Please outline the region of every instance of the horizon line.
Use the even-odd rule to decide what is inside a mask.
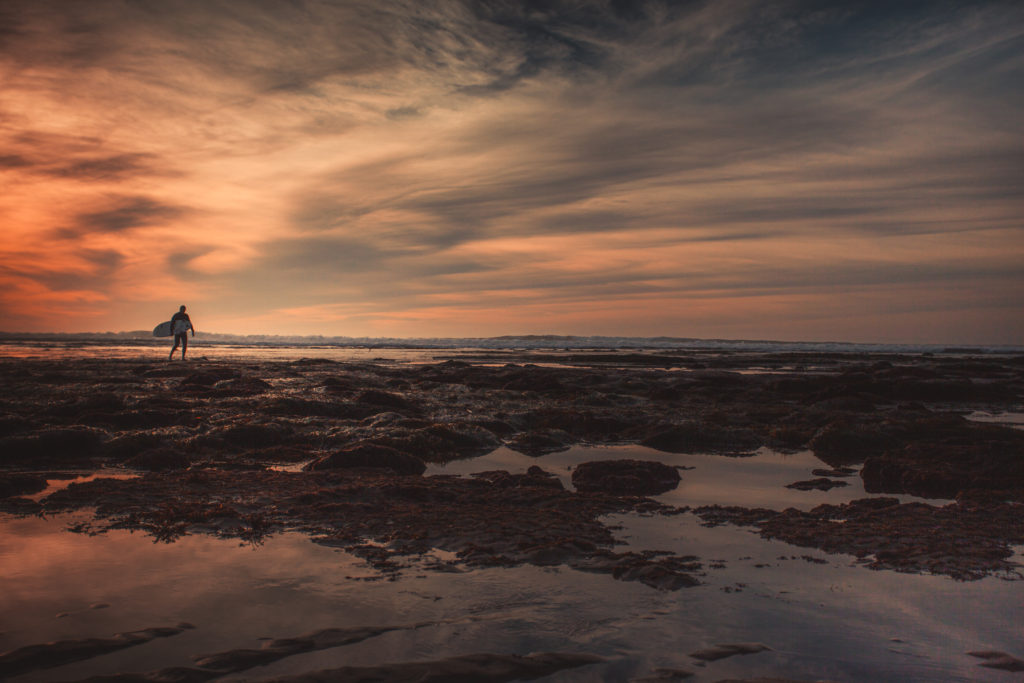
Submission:
[[[225,340],[320,340],[330,343],[330,340],[347,340],[354,343],[361,343],[377,341],[400,342],[432,342],[523,340],[623,340],[700,343],[804,344],[818,346],[828,345],[964,349],[999,348],[1024,350],[1024,343],[1009,343],[905,342],[861,341],[834,340],[754,339],[714,337],[704,338],[667,335],[643,336],[627,336],[600,334],[511,334],[487,336],[378,337],[312,334],[303,335],[261,334],[240,334],[196,331],[195,337],[208,337],[210,341]],[[97,338],[164,339],[160,337],[153,337],[151,331],[135,330],[92,332],[20,332],[0,331],[0,339],[58,338],[63,337],[72,339]]]

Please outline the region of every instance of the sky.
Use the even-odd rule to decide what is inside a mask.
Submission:
[[[1024,344],[1024,4],[1011,2],[511,1],[397,0],[2,0],[0,9],[0,331],[120,331],[152,328],[185,303],[199,332],[372,337],[450,337],[545,334],[941,343]]]

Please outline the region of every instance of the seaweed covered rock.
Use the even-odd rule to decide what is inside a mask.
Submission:
[[[74,426],[67,428],[50,428],[39,430],[33,434],[12,436],[0,439],[0,456],[5,466],[20,466],[50,463],[85,465],[93,462],[106,436],[102,431],[87,427]]]
[[[187,469],[192,461],[186,452],[166,447],[160,447],[144,451],[126,461],[126,465],[133,468],[151,471],[162,471],[182,469]]]
[[[208,388],[222,381],[241,378],[241,373],[233,368],[206,368],[189,374],[185,376],[180,380],[179,385],[182,389],[191,388]]]
[[[880,454],[897,442],[897,437],[877,421],[859,421],[840,419],[829,423],[818,430],[808,444],[818,457],[828,464],[835,466],[852,463],[862,462],[869,456]]]
[[[255,423],[241,423],[211,431],[196,438],[196,445],[220,449],[227,448],[246,448],[255,449],[278,445],[284,442],[289,433],[288,428],[272,423],[267,424]]]
[[[866,491],[873,493],[908,493],[924,497],[953,498],[965,492],[987,491],[1009,500],[1024,501],[1024,433],[1009,428],[978,426],[969,431],[969,435],[957,440],[909,443],[904,446],[867,459],[861,472]]]
[[[558,477],[537,466],[531,466],[525,474],[511,474],[507,471],[501,470],[483,472],[472,474],[473,477],[486,481],[499,488],[530,487],[552,488],[562,490],[564,487]]]
[[[534,432],[518,434],[507,442],[508,448],[532,457],[537,457],[551,453],[566,450],[572,445],[574,439],[566,432],[559,430],[549,430],[539,433]]]
[[[360,393],[356,398],[356,403],[415,413],[419,412],[415,407],[415,405],[406,398],[398,394],[372,389],[368,389]]]
[[[833,488],[849,486],[845,481],[837,481],[823,477],[810,480],[798,481],[787,485],[786,488],[804,491],[816,490],[823,491],[827,491]]]
[[[639,420],[632,420],[624,415],[589,409],[557,409],[547,408],[542,410],[530,410],[514,416],[514,422],[526,432],[543,433],[555,431],[567,433],[576,439],[598,441],[616,440],[633,437]]]
[[[641,442],[642,445],[666,452],[681,453],[709,452],[716,453],[737,453],[755,450],[762,445],[763,441],[756,433],[747,428],[720,426],[707,422],[690,421],[661,427]]]
[[[374,443],[412,454],[427,462],[443,462],[457,458],[479,456],[490,452],[502,444],[493,433],[476,425],[465,423],[440,423],[409,429],[398,423],[398,428],[389,430],[386,434],[369,439]]]
[[[366,443],[341,450],[313,461],[304,467],[304,471],[313,471],[334,469],[367,468],[388,469],[400,474],[420,475],[425,471],[426,467],[423,461],[412,455],[382,445],[370,443]]]
[[[47,486],[47,480],[44,476],[32,474],[21,474],[13,473],[11,474],[0,474],[0,498],[5,498],[37,493],[44,490]]]
[[[244,376],[220,380],[213,384],[213,388],[218,396],[228,397],[231,396],[251,396],[261,394],[271,390],[273,386],[260,378]]]
[[[572,482],[578,491],[595,491],[625,495],[655,495],[677,488],[681,476],[676,469],[658,462],[624,459],[616,460],[598,461],[583,463],[576,467],[572,475]]]

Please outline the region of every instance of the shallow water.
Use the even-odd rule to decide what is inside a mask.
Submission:
[[[459,350],[310,346],[265,346],[220,344],[210,345],[190,341],[186,357],[188,361],[209,360],[219,361],[232,360],[286,361],[310,358],[352,362],[359,361],[432,362],[438,356],[450,357],[461,352],[470,353],[476,350]],[[81,359],[126,359],[144,362],[167,359],[172,344],[157,341],[152,343],[108,344],[58,342],[24,342],[0,344],[0,358],[56,360]],[[179,348],[174,357],[175,362],[181,359]]]
[[[322,628],[435,622],[432,626],[388,633],[353,645],[300,655],[234,676],[247,680],[332,667],[430,659],[479,652],[583,651],[607,657],[609,662],[548,677],[553,681],[625,680],[650,674],[656,666],[696,671],[695,681],[711,681],[731,676],[784,676],[841,681],[1006,680],[1010,674],[984,669],[966,651],[997,648],[1020,656],[1019,624],[1024,623],[1024,599],[1019,583],[992,578],[967,583],[939,577],[866,570],[851,558],[764,540],[745,529],[728,526],[705,528],[694,515],[667,516],[617,515],[607,519],[624,547],[699,555],[705,567],[704,585],[671,593],[565,568],[476,569],[455,574],[422,570],[431,558],[419,559],[395,581],[380,580],[360,559],[292,532],[274,536],[258,547],[204,536],[187,536],[168,546],[142,534],[118,530],[95,536],[67,532],[67,526],[88,517],[79,513],[46,519],[0,517],[1,652],[34,643],[191,622],[197,629],[84,662],[15,678],[19,681],[71,680],[93,675],[191,665],[190,656],[261,644],[259,639],[294,636]],[[679,488],[657,498],[673,505],[728,504],[805,508],[864,496],[858,476],[847,478],[851,486],[826,492],[786,490],[784,484],[811,477],[810,470],[824,466],[809,453],[782,455],[765,449],[748,458],[666,454],[635,446],[578,448],[533,459],[503,448],[485,457],[431,467],[431,472],[458,474],[501,468],[516,472],[536,463],[568,480],[572,465],[590,459],[632,457],[688,466]],[[765,643],[773,650],[699,665],[687,654],[715,643],[752,641]]]
[[[105,469],[96,472],[73,474],[69,474],[65,477],[55,478],[48,478],[46,488],[34,494],[23,496],[30,500],[39,501],[59,490],[64,489],[74,483],[83,483],[103,478],[110,479],[131,479],[140,476],[137,472],[127,472],[123,470],[109,470]]]
[[[380,347],[372,346],[258,345],[208,344],[190,341],[185,362],[210,361],[297,361],[301,359],[312,359],[351,363],[365,362],[407,364],[428,364],[450,359],[463,360],[479,366],[501,366],[510,362],[523,362],[523,350],[513,348],[497,349],[484,349],[473,347],[436,347],[426,348]],[[49,342],[32,342],[0,343],[0,359],[43,360],[129,360],[137,362],[167,361],[172,342],[101,343]],[[529,351],[529,362],[546,367],[561,368],[577,367],[558,361],[565,356],[562,350],[537,349]],[[181,362],[180,350],[175,353],[173,362]],[[604,367],[616,367],[605,362]],[[557,360],[546,361],[546,356]]]
[[[998,424],[1018,429],[1024,429],[1024,412],[1001,412],[973,411],[965,416],[965,418],[972,421]]]
[[[572,468],[586,461],[625,459],[649,460],[683,468],[679,486],[672,491],[652,498],[673,506],[734,505],[748,507],[763,507],[780,510],[790,507],[807,510],[823,503],[839,504],[870,496],[864,489],[862,480],[856,473],[847,477],[830,477],[847,485],[827,491],[803,491],[785,488],[790,483],[819,478],[812,470],[831,468],[808,451],[787,454],[764,448],[743,456],[725,456],[705,454],[673,454],[635,445],[574,447],[567,450],[534,458],[503,447],[485,456],[428,466],[426,475],[443,474],[465,476],[489,470],[506,470],[514,474],[525,473],[530,466],[537,465],[560,478],[565,488],[574,489],[571,480]],[[941,506],[949,501],[904,495],[884,494],[904,502],[919,501]]]

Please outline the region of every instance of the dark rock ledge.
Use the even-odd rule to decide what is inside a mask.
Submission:
[[[113,528],[142,529],[159,541],[170,542],[187,533],[207,533],[259,543],[269,534],[290,529],[311,535],[316,542],[345,549],[363,558],[385,576],[395,576],[413,560],[437,548],[457,553],[457,564],[480,567],[521,565],[568,566],[670,591],[698,584],[699,558],[664,552],[615,552],[616,539],[599,518],[615,512],[678,514],[685,511],[638,496],[566,491],[557,478],[537,467],[520,476],[497,470],[469,479],[394,474],[386,470],[357,468],[304,472],[199,470],[153,473],[129,480],[101,479],[75,484],[48,497],[40,510],[49,513],[94,508],[98,523],[88,528],[90,534]]]
[[[1024,505],[1012,502],[959,502],[940,507],[919,503],[900,503],[896,498],[865,498],[842,505],[820,505],[807,512],[790,508],[781,512],[760,508],[709,506],[693,510],[709,526],[727,523],[755,527],[761,536],[832,553],[845,553],[856,556],[860,562],[873,569],[889,569],[904,572],[930,572],[964,580],[975,580],[995,572],[1008,579],[1021,579],[1020,566],[1010,561],[1014,545],[1024,544]]]

